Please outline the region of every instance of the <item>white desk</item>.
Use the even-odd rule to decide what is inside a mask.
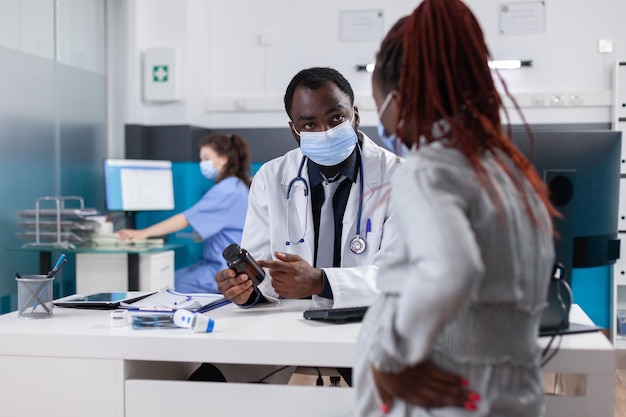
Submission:
[[[253,384],[229,384],[185,381],[186,375],[200,362],[272,364],[333,367],[337,366],[350,367],[354,362],[354,348],[360,324],[331,325],[303,320],[301,312],[312,305],[310,301],[284,301],[280,307],[268,307],[246,310],[230,305],[207,313],[217,321],[212,334],[194,334],[184,329],[161,330],[137,330],[109,327],[109,312],[54,308],[54,318],[30,321],[17,319],[15,312],[0,317],[0,407],[3,415],[68,417],[89,415],[95,417],[172,416],[212,409],[212,415],[241,416],[252,412],[259,416],[344,416],[350,412],[354,399],[353,389],[343,388],[288,386]],[[588,374],[591,383],[585,397],[563,398],[548,398],[549,416],[612,416],[614,359],[611,344],[599,332],[570,336],[563,341],[560,352],[546,368],[547,372]],[[584,323],[588,320],[579,308],[573,308],[571,321]]]
[[[557,373],[579,375],[583,376],[587,383],[582,386],[586,391],[585,395],[568,397],[560,396],[546,396],[547,417],[568,416],[599,416],[614,417],[614,393],[615,357],[612,344],[600,331],[591,333],[572,334],[563,337],[559,352],[542,370],[547,373]],[[588,325],[593,325],[593,323],[578,305],[573,305],[570,312],[570,322]],[[548,338],[540,338],[540,346],[546,346]]]

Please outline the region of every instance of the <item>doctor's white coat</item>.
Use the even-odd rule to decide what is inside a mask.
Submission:
[[[401,161],[399,157],[375,144],[371,139],[359,132],[363,139],[362,148],[363,169],[358,174],[364,176],[364,187],[360,233],[367,243],[367,248],[363,254],[354,254],[350,249],[350,242],[356,235],[359,200],[359,177],[351,189],[343,220],[341,268],[324,268],[334,296],[334,301],[315,296],[313,301],[324,307],[332,306],[336,308],[359,305],[370,305],[379,292],[375,285],[378,267],[383,260],[387,259],[396,238],[390,207],[390,179]],[[256,259],[274,259],[273,252],[282,252],[296,254],[312,265],[314,257],[314,229],[312,215],[311,193],[304,195],[304,185],[302,181],[294,181],[288,201],[287,196],[288,185],[297,174],[302,157],[301,150],[297,148],[263,165],[254,177],[250,191],[248,208],[241,245]],[[259,288],[265,296],[278,297],[271,284],[271,277],[268,273]],[[308,171],[305,163],[301,176],[308,182]],[[287,241],[298,241],[302,236],[305,242],[287,245]],[[371,226],[366,233],[368,219]]]

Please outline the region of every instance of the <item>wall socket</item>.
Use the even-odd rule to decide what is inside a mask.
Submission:
[[[535,107],[539,107],[546,106],[546,96],[543,94],[533,94],[531,97],[531,106]]]
[[[584,95],[580,94],[571,94],[568,101],[570,106],[583,106],[584,104]]]
[[[264,33],[259,33],[258,38],[258,44],[261,46],[270,46],[274,44],[275,42],[275,38],[274,33],[270,32],[262,32]]]
[[[601,53],[605,54],[612,53],[613,51],[613,42],[612,40],[600,39],[598,42],[598,52]]]
[[[551,94],[549,97],[549,102],[550,106],[563,106],[567,105],[567,101],[565,96],[560,94]]]

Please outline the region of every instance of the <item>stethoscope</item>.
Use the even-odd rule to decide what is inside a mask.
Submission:
[[[359,180],[359,203],[357,215],[356,236],[350,241],[350,250],[355,254],[362,254],[366,249],[366,240],[361,237],[361,223],[364,187],[364,176],[361,152],[359,152],[359,165],[360,171]],[[308,216],[308,202],[309,186],[307,181],[302,175],[302,171],[307,158],[306,156],[303,156],[301,160],[297,174],[289,183],[287,188],[286,199],[289,200],[292,187],[298,182],[302,182],[304,189],[304,195],[307,199],[306,216]],[[305,217],[305,229],[301,238],[295,241],[291,239],[289,227],[289,208],[287,211],[287,223],[289,238],[285,244],[288,245],[296,245],[304,242],[304,236],[306,233],[306,225],[309,217]]]

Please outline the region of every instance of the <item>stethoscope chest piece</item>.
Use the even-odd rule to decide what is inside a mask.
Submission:
[[[350,248],[353,253],[358,254],[362,254],[366,249],[366,241],[358,235],[354,237],[350,243]]]
[[[363,163],[361,154],[359,151],[359,165],[360,169],[359,182],[359,201],[357,214],[356,235],[350,242],[350,250],[355,254],[361,254],[365,252],[366,248],[366,241],[360,236],[360,230],[363,202],[364,182]],[[306,156],[303,156],[300,163],[297,174],[288,184],[286,195],[286,199],[289,200],[292,188],[296,182],[302,182],[304,189],[304,195],[308,204],[309,185],[306,180],[302,175],[302,171],[306,160]],[[305,217],[305,230],[302,234],[302,237],[294,241],[289,233],[289,209],[287,209],[288,240],[286,240],[285,245],[296,245],[304,242],[304,237],[306,234],[306,228],[307,220]],[[369,218],[368,220],[368,229],[366,232],[366,237],[369,230]],[[304,212],[308,214],[308,210]]]

